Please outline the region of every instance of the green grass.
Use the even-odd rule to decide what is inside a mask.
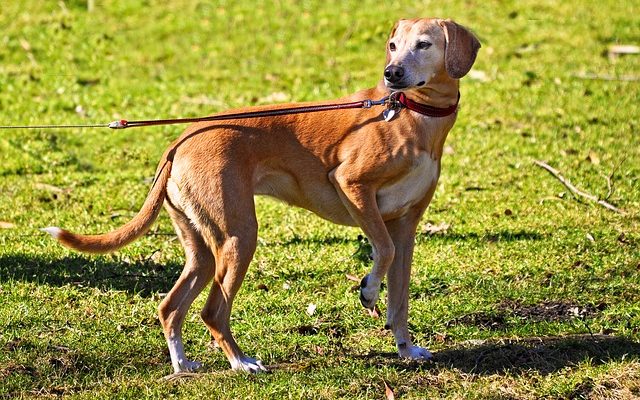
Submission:
[[[171,383],[160,379],[172,372],[155,309],[179,273],[184,258],[164,212],[149,235],[113,255],[94,257],[66,251],[37,229],[52,224],[83,232],[102,232],[120,225],[138,211],[162,151],[183,127],[172,126],[122,131],[90,130],[0,131],[0,341],[0,398],[64,395],[81,398],[198,397],[221,398],[384,398],[385,381],[399,398],[629,398],[640,395],[640,150],[638,109],[639,81],[583,79],[584,74],[639,77],[640,56],[632,55],[611,60],[605,55],[610,44],[639,44],[640,22],[632,1],[488,1],[446,2],[312,1],[236,2],[174,1],[98,1],[90,14],[84,1],[68,1],[4,1],[0,6],[0,124],[27,124],[108,122],[117,118],[137,119],[205,115],[236,106],[334,98],[376,84],[383,70],[385,37],[396,18],[422,16],[448,16],[473,29],[484,44],[474,69],[485,73],[486,80],[465,77],[462,82],[462,106],[456,126],[449,135],[441,180],[418,237],[411,290],[410,326],[417,342],[435,352],[435,362],[421,365],[395,359],[391,335],[383,329],[384,320],[367,317],[346,274],[362,276],[371,266],[361,254],[358,230],[334,226],[307,213],[264,198],[257,199],[261,235],[255,259],[236,303],[232,323],[238,342],[249,353],[276,367],[273,373],[254,376],[230,372],[224,354],[210,347],[211,339],[199,319],[200,296],[187,319],[185,337],[188,355],[205,363],[203,376]],[[535,158],[549,162],[579,187],[602,198],[608,195],[607,176],[613,185],[608,200],[628,212],[625,217],[573,198],[559,182],[532,163]],[[450,224],[448,231],[434,236],[423,232],[428,222]],[[318,306],[313,317],[304,312],[311,302]]]

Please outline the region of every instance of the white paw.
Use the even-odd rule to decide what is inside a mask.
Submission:
[[[243,371],[250,373],[258,373],[267,371],[267,369],[263,366],[262,362],[253,358],[247,357],[245,356],[232,361],[232,370]]]
[[[417,346],[410,345],[412,346],[399,346],[399,357],[404,358],[415,360],[430,360],[433,356],[427,349]]]
[[[178,362],[178,366],[177,370],[174,366],[174,371],[175,373],[184,372],[192,372],[202,367],[202,364],[200,362],[187,360],[188,359],[183,359]]]

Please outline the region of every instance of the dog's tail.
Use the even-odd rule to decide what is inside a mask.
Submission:
[[[146,233],[159,214],[166,196],[166,187],[171,171],[172,161],[168,156],[165,163],[160,166],[152,187],[142,207],[135,217],[119,228],[115,230],[104,234],[94,235],[84,235],[72,233],[57,227],[50,227],[42,229],[67,247],[84,252],[95,253],[105,253],[114,251],[130,243]]]

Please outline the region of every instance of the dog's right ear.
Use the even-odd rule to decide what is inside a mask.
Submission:
[[[468,73],[476,59],[477,53],[481,45],[477,38],[466,28],[450,20],[442,20],[438,23],[444,31],[445,37],[445,67],[448,74],[451,78],[459,79]]]

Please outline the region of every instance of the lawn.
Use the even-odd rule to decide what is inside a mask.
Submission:
[[[416,1],[410,2],[350,1],[23,1],[9,0],[0,4],[0,125],[102,123],[113,120],[201,116],[245,105],[332,99],[376,84],[383,74],[385,38],[396,19],[423,16],[449,17],[474,30],[483,45],[472,73],[461,81],[462,100],[458,120],[447,141],[441,178],[433,201],[419,228],[412,281],[409,325],[417,343],[433,351],[434,362],[416,363],[396,359],[392,335],[361,308],[351,276],[361,277],[372,267],[358,229],[337,227],[308,213],[266,198],[258,198],[259,242],[255,258],[233,309],[232,328],[241,347],[271,367],[270,374],[252,375],[232,372],[222,352],[216,349],[198,314],[205,296],[198,297],[187,319],[184,337],[188,355],[206,365],[198,376],[165,381],[172,370],[155,307],[182,270],[183,254],[164,211],[148,235],[113,255],[91,256],[65,250],[38,229],[52,224],[81,232],[103,232],[125,223],[141,206],[162,151],[185,127],[171,126],[112,131],[107,129],[0,130],[0,398],[51,396],[95,398],[385,398],[385,384],[396,398],[603,399],[640,397],[640,86],[640,55],[612,55],[612,45],[640,45],[640,18],[634,1]],[[546,161],[579,188],[622,209],[623,215],[576,196],[533,160]]]

